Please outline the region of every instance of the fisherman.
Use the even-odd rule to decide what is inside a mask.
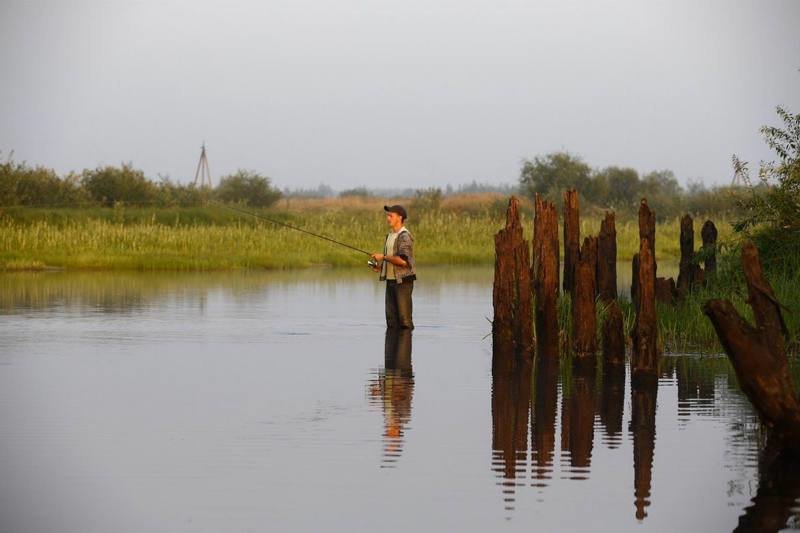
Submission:
[[[387,235],[383,253],[374,253],[370,255],[377,264],[372,268],[376,272],[380,272],[380,281],[386,281],[385,306],[386,323],[388,328],[398,328],[413,329],[412,312],[412,296],[414,281],[416,279],[413,249],[413,237],[404,225],[407,215],[406,210],[400,205],[384,206],[387,222],[391,231]]]

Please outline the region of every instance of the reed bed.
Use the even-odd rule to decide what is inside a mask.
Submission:
[[[241,268],[273,269],[300,268],[318,265],[341,267],[362,266],[366,256],[273,224],[215,207],[203,208],[170,208],[44,209],[18,208],[0,213],[0,270],[32,270],[48,268],[122,270],[219,270]],[[417,261],[422,265],[491,265],[494,260],[493,236],[504,223],[504,214],[486,210],[473,213],[439,209],[423,213],[409,221],[408,227],[415,236]],[[386,228],[380,202],[357,199],[338,199],[325,204],[308,201],[297,211],[276,208],[263,213],[311,231],[332,237],[368,251],[381,251]],[[679,255],[679,222],[676,218],[657,227],[657,256],[672,260]],[[627,262],[638,249],[638,226],[636,220],[619,220],[617,224],[618,258]],[[582,235],[597,233],[601,218],[594,216],[582,219]],[[716,220],[723,240],[730,234],[730,224]],[[527,238],[532,234],[531,217],[523,216]],[[487,196],[484,205],[490,205],[493,199]]]

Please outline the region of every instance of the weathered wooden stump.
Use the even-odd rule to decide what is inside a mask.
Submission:
[[[542,200],[537,193],[535,200],[532,277],[534,298],[537,357],[558,357],[559,349],[558,300],[559,280],[559,253],[557,212],[554,204]]]
[[[678,293],[682,296],[691,291],[702,279],[701,267],[694,262],[695,255],[694,250],[694,237],[693,220],[691,216],[687,214],[681,218],[680,245],[680,254],[679,273],[677,285]]]
[[[631,300],[635,309],[638,304],[638,286],[639,284],[638,279],[639,265],[640,261],[639,256],[639,252],[633,255],[631,266],[632,266],[631,274],[632,272],[631,283]]]
[[[677,300],[678,294],[675,282],[673,278],[667,278],[657,277],[655,287],[656,301],[658,302],[672,304]]]
[[[493,295],[494,318],[492,323],[493,343],[493,371],[510,373],[522,365],[529,365],[532,357],[532,330],[533,326],[530,272],[530,249],[528,243],[523,237],[523,231],[519,216],[517,198],[511,196],[507,211],[506,226],[495,235],[495,267]]]
[[[617,249],[615,223],[615,213],[606,212],[604,220],[601,223],[601,228],[598,235],[597,270],[597,290],[600,300],[605,303],[609,303],[617,298],[617,275],[616,271]]]
[[[634,258],[634,262],[637,267],[634,277],[636,281],[637,288],[635,305],[636,315],[634,326],[631,334],[633,347],[631,361],[632,374],[643,372],[654,374],[657,370],[657,332],[655,295],[656,263],[654,253],[655,249],[653,240],[655,236],[655,217],[643,198],[639,209],[640,243],[638,259]]]
[[[702,309],[710,319],[720,340],[734,367],[741,389],[748,397],[769,430],[768,436],[772,445],[800,454],[800,407],[792,378],[789,371],[785,345],[786,326],[781,313],[781,308],[768,281],[764,277],[757,249],[751,241],[743,244],[741,255],[744,274],[748,289],[748,302],[753,311],[756,325],[752,326],[738,313],[730,301],[718,299],[709,300]]]
[[[615,299],[608,306],[606,310],[606,315],[602,327],[602,345],[604,365],[606,366],[623,365],[625,354],[624,319],[618,303]]]
[[[596,285],[595,279],[597,259],[597,237],[586,237],[580,252],[574,271],[574,283],[572,299],[572,308],[573,349],[576,357],[580,358],[595,354],[596,349],[596,311],[595,307]]]
[[[716,271],[717,266],[716,259],[716,243],[718,235],[717,229],[711,220],[706,220],[701,230],[702,245],[704,252],[704,264],[706,276]]]
[[[574,283],[574,269],[580,254],[580,226],[578,192],[575,189],[565,191],[563,208],[564,218],[564,260],[563,291],[572,294]]]

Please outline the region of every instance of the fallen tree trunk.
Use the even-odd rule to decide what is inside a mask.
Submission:
[[[753,311],[756,323],[755,328],[745,320],[728,300],[714,299],[707,302],[702,309],[711,321],[720,340],[734,367],[740,386],[759,414],[761,420],[769,429],[769,437],[772,444],[777,442],[780,447],[800,453],[800,406],[789,369],[785,345],[786,326],[782,316],[780,306],[769,283],[764,277],[757,250],[754,244],[748,241],[742,246],[741,259],[749,296],[748,302]]]

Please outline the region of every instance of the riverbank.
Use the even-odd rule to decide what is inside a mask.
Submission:
[[[5,209],[0,213],[0,270],[8,271],[56,269],[81,270],[196,271],[242,269],[283,269],[322,266],[341,267],[362,265],[366,258],[351,250],[260,220],[217,207],[202,208],[116,208],[60,209],[19,208]],[[493,236],[503,224],[503,212],[489,205],[486,209],[467,212],[448,210],[431,210],[409,220],[408,226],[414,235],[418,263],[428,265],[492,265],[494,260]],[[366,209],[367,202],[299,208],[291,204],[260,213],[311,231],[332,237],[367,251],[381,251],[386,227],[379,200],[373,202],[379,209]],[[657,225],[657,258],[672,259],[679,257],[679,220],[673,219]],[[638,222],[632,218],[617,220],[618,259],[625,262],[638,250]],[[583,216],[581,235],[597,234],[600,225],[600,214]],[[731,225],[723,220],[715,220],[722,242],[731,235]],[[527,237],[531,237],[532,223],[527,211],[523,218]],[[697,230],[704,219],[698,219]]]

